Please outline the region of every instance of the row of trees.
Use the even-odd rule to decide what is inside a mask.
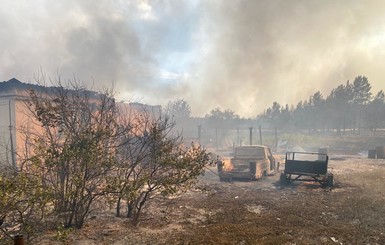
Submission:
[[[0,174],[0,202],[1,232],[10,238],[12,232],[18,231],[31,237],[35,233],[47,228],[59,226],[81,228],[97,206],[103,210],[113,205],[117,216],[123,216],[131,219],[134,224],[138,224],[140,215],[150,200],[183,191],[193,186],[198,176],[204,173],[205,166],[211,161],[209,152],[195,144],[185,146],[180,135],[170,133],[176,123],[166,116],[157,117],[144,109],[136,111],[115,102],[113,90],[107,89],[97,94],[89,91],[75,81],[64,85],[59,80],[53,87],[39,91],[31,90],[25,103],[30,119],[19,130],[24,136],[24,150],[18,152],[18,168],[4,167]]]
[[[188,138],[192,138],[200,141],[204,145],[214,141],[218,147],[218,142],[226,138],[231,130],[240,127],[249,127],[250,120],[240,118],[240,116],[230,109],[223,110],[218,107],[213,109],[207,114],[203,118],[191,117],[191,107],[184,99],[178,99],[173,101],[169,101],[163,112],[165,116],[170,117],[175,119],[176,125],[174,131],[181,133]],[[200,131],[198,134],[196,130]]]
[[[277,129],[284,132],[300,132],[331,131],[345,134],[348,130],[358,134],[363,129],[370,129],[375,134],[379,128],[385,127],[385,95],[382,89],[373,96],[370,83],[365,76],[357,76],[352,83],[349,81],[334,88],[329,95],[325,97],[320,91],[315,92],[308,100],[298,102],[297,106],[281,105],[276,101],[260,115],[253,119],[247,119],[241,118],[233,111],[216,108],[212,110],[204,118],[195,118],[191,117],[191,109],[187,102],[181,99],[169,102],[165,111],[166,115],[174,116],[179,125],[179,129],[193,128],[191,136],[196,135],[196,125],[199,124],[203,126],[211,132],[216,131],[220,136],[224,137],[232,130],[242,128],[261,126],[265,129]]]
[[[374,96],[372,95],[371,86],[367,78],[363,76],[357,76],[352,83],[348,81],[332,90],[326,98],[318,91],[311,96],[308,100],[300,101],[295,108],[289,108],[289,105],[281,106],[278,102],[274,102],[272,106],[266,110],[264,114],[257,117],[264,124],[286,131],[301,131],[306,130],[310,131],[329,130],[337,131],[339,133],[345,133],[348,129],[354,133],[360,133],[360,129],[370,129],[375,134],[378,128],[385,127],[385,93],[381,90]]]
[[[276,101],[261,114],[251,119],[242,118],[232,110],[216,108],[211,110],[208,114],[203,117],[191,117],[191,108],[185,100],[179,99],[173,101],[169,101],[164,110],[165,115],[175,118],[177,125],[174,129],[178,132],[182,132],[187,138],[198,139],[204,145],[220,148],[249,142],[249,129],[254,128],[253,135],[258,128],[276,138],[277,132],[283,133],[288,132],[304,132],[308,133],[321,132],[344,134],[348,132],[354,134],[359,134],[363,131],[371,130],[375,135],[379,129],[385,127],[385,93],[381,90],[373,96],[370,83],[365,76],[357,76],[352,83],[349,81],[334,88],[326,97],[319,91],[315,92],[308,100],[298,102],[296,106],[287,104],[283,106]]]

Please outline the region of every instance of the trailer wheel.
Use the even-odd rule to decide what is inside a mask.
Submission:
[[[280,185],[281,185],[285,186],[289,184],[289,180],[284,173],[281,173],[280,176]]]
[[[322,187],[326,188],[329,187],[327,188],[332,188],[334,185],[333,174],[327,174],[326,178],[321,182]]]
[[[334,179],[332,174],[329,174],[327,177],[327,184],[326,182],[327,187],[331,187],[330,188],[334,186]]]

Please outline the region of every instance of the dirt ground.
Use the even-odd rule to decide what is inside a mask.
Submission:
[[[385,159],[371,159],[358,155],[330,155],[329,168],[334,173],[335,188],[322,188],[318,183],[310,182],[293,183],[287,187],[281,187],[278,182],[279,175],[270,176],[262,180],[250,182],[220,182],[214,166],[200,180],[198,189],[187,193],[182,196],[159,200],[148,209],[138,227],[132,227],[126,219],[114,217],[113,213],[98,214],[85,225],[84,229],[71,232],[63,243],[50,239],[54,234],[47,234],[44,244],[209,244],[329,244],[385,244]]]

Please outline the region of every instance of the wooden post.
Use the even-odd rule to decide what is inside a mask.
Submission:
[[[275,128],[275,136],[276,150],[278,150],[278,135],[277,137],[278,131],[276,126]]]
[[[253,127],[250,127],[249,130],[249,144],[252,145],[252,135]]]
[[[198,125],[198,141],[201,146],[201,125]]]
[[[215,130],[216,136],[216,149],[219,150],[219,139],[218,132],[218,128],[217,126]]]

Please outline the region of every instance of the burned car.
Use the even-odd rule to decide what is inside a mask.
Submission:
[[[231,181],[236,179],[245,180],[255,180],[260,179],[266,176],[275,174],[278,170],[279,164],[273,156],[269,147],[262,145],[250,145],[248,146],[240,146],[235,148],[234,157],[217,163],[218,174],[221,181]]]

